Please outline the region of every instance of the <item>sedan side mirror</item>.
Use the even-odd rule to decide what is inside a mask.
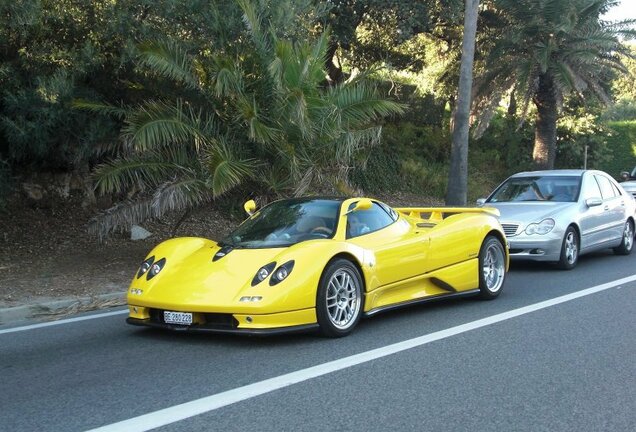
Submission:
[[[587,198],[585,202],[588,207],[600,206],[603,202],[602,199],[598,198]]]
[[[482,207],[486,202],[486,198],[480,198],[476,200],[476,204],[478,207]]]
[[[626,171],[622,171],[620,174],[620,177],[621,181],[626,181],[630,179],[630,173]]]
[[[256,210],[257,207],[255,202],[254,200],[250,200],[244,203],[244,209],[249,216],[252,216]]]

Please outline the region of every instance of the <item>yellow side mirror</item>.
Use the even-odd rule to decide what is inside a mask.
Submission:
[[[244,209],[249,216],[253,215],[256,210],[257,206],[254,200],[248,200],[248,201],[244,203]]]
[[[354,208],[344,214],[347,214],[358,211],[362,211],[371,209],[373,205],[373,203],[370,199],[366,198],[363,198],[358,201],[357,202]]]
[[[366,198],[364,198],[359,200],[354,208],[354,211],[362,211],[371,209],[373,204],[371,200]]]

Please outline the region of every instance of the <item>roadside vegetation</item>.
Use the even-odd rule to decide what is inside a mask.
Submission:
[[[308,194],[387,194],[405,192],[442,199],[446,195],[450,173],[451,145],[461,60],[464,2],[433,0],[248,0],[194,1],[26,0],[0,5],[0,209],[9,212],[7,197],[22,193],[38,172],[71,173],[82,179],[85,203],[95,208],[90,230],[101,237],[151,218],[177,213],[179,222],[205,202],[225,209],[249,197],[265,202],[279,197]],[[477,24],[466,194],[468,205],[486,194],[510,173],[533,168],[599,168],[615,176],[636,164],[636,52],[634,22],[607,23],[601,17],[615,2],[608,0],[481,0]]]

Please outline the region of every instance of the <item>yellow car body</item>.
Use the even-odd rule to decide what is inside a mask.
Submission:
[[[159,244],[148,254],[146,262],[134,277],[127,294],[130,324],[176,329],[259,334],[325,327],[325,313],[335,325],[326,335],[341,336],[349,332],[356,322],[345,322],[345,314],[368,316],[387,309],[412,303],[454,296],[485,293],[479,282],[486,272],[480,252],[486,239],[499,250],[493,239],[501,245],[497,290],[486,297],[495,297],[501,289],[509,258],[504,233],[497,219],[498,210],[486,208],[391,208],[378,201],[365,198],[333,199],[306,198],[279,201],[279,207],[291,203],[323,202],[338,210],[330,231],[314,228],[310,238],[288,245],[272,247],[234,247],[203,238],[175,238]],[[356,278],[358,273],[360,294],[348,294],[359,298],[344,303],[344,313],[332,305],[318,305],[327,295],[349,279]],[[377,213],[386,225],[374,230],[361,229],[356,235],[353,230],[355,216],[365,215],[384,210],[390,217]],[[326,269],[335,262],[344,264],[345,269],[328,281],[324,280]],[[282,263],[292,263],[289,272],[277,273]],[[330,284],[327,293],[318,298],[321,284]],[[152,265],[164,259],[161,269],[156,274]],[[346,290],[340,290],[341,297],[354,288],[354,280]],[[274,278],[284,274],[286,278],[273,285]],[[258,220],[261,210],[245,221]],[[263,270],[268,263],[275,263],[273,267]]]

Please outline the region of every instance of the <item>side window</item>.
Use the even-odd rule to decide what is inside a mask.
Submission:
[[[603,176],[597,175],[594,176],[598,183],[601,191],[602,197],[604,200],[609,199],[615,197],[615,192],[609,179]]]
[[[602,198],[601,191],[597,181],[595,180],[594,176],[591,175],[584,178],[584,192],[583,199],[598,198]]]
[[[612,182],[611,183],[615,193],[615,196],[619,196],[623,195],[623,194],[619,188]]]
[[[376,203],[379,205],[388,213],[393,220],[394,221],[396,221],[398,219],[398,215],[396,211],[386,205],[381,203]]]
[[[395,221],[380,205],[374,202],[372,207],[368,210],[363,210],[350,213],[347,217],[347,238],[351,238],[355,237],[379,230],[391,224]]]

